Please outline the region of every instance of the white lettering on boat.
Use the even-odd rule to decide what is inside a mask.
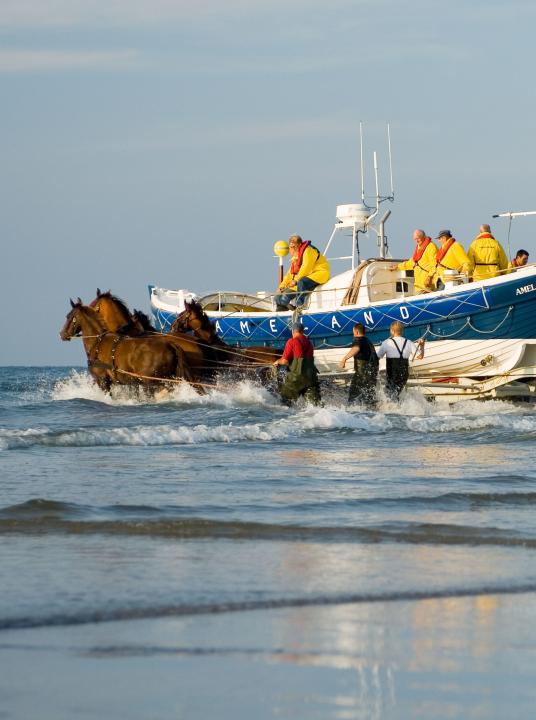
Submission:
[[[374,323],[371,312],[364,312],[364,319],[367,325],[371,325],[374,324]]]
[[[516,295],[522,295],[526,293],[535,291],[536,289],[533,284],[530,284],[516,289]]]
[[[408,310],[406,306],[400,306],[400,314],[402,318],[402,319],[406,320],[409,318],[409,314]]]
[[[336,316],[333,316],[332,319],[331,325],[332,329],[336,329],[334,328],[337,327],[340,329],[340,327],[341,327],[336,318]]]
[[[243,333],[251,334],[250,333],[248,321],[240,321],[240,331]]]
[[[271,318],[269,321],[270,328],[273,333],[275,333],[277,330],[276,324],[276,320],[275,318]]]
[[[216,331],[221,333],[222,332],[221,327],[218,320],[216,320],[215,323],[215,327]]]

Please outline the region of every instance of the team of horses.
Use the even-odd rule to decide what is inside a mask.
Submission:
[[[60,332],[61,339],[66,341],[78,336],[82,339],[87,358],[89,372],[101,389],[109,393],[113,385],[134,385],[153,390],[178,382],[188,382],[200,392],[216,382],[218,374],[224,373],[233,377],[267,379],[272,363],[280,355],[280,351],[268,347],[235,348],[228,345],[216,334],[215,328],[199,303],[194,300],[185,303],[185,310],[178,315],[169,333],[158,332],[151,324],[147,316],[140,311],[131,312],[123,301],[109,291],[103,292],[97,289],[96,298],[86,306],[80,298],[70,301],[71,309]]]

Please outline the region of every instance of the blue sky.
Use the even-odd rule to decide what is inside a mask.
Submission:
[[[392,1],[210,0],[2,0],[0,7],[0,65],[1,237],[3,242],[0,364],[83,364],[81,345],[61,343],[57,335],[73,295],[91,301],[97,286],[120,294],[132,307],[148,308],[147,283],[202,291],[214,289],[272,290],[276,274],[272,243],[296,232],[322,246],[331,233],[336,205],[360,199],[358,120],[366,121],[366,152],[385,151],[382,123],[391,121],[396,199],[387,228],[392,254],[405,257],[412,252],[411,232],[418,226],[433,234],[447,226],[467,247],[480,225],[500,210],[536,210],[534,148],[535,95],[533,89],[536,6],[531,2]],[[527,217],[514,222],[511,245],[535,251],[536,221]],[[498,239],[505,240],[505,220],[493,224]]]

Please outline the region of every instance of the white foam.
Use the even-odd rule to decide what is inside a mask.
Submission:
[[[87,428],[61,431],[38,429],[0,431],[0,449],[22,448],[37,445],[68,447],[117,446],[147,446],[200,444],[214,442],[236,443],[246,441],[259,441],[264,442],[277,441],[298,437],[316,430],[344,430],[364,432],[383,432],[392,425],[384,416],[350,412],[341,408],[317,408],[305,406],[297,411],[280,408],[285,417],[273,417],[265,422],[236,424],[232,422],[215,425],[198,424],[193,426],[164,424],[160,425],[139,425],[132,427],[115,427],[99,429]]]
[[[68,378],[60,380],[56,383],[52,392],[52,400],[65,400],[84,399],[111,405],[126,406],[169,403],[189,405],[217,405],[227,407],[242,405],[268,406],[273,405],[279,406],[278,400],[267,389],[248,381],[227,382],[222,381],[211,388],[204,388],[206,394],[200,394],[194,387],[187,383],[180,383],[171,388],[164,387],[155,393],[148,393],[130,386],[113,386],[111,394],[103,392],[87,372],[72,371]]]

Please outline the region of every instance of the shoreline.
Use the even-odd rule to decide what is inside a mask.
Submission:
[[[4,672],[0,680],[0,696],[4,697],[2,717],[19,720],[35,717],[62,720],[80,715],[86,718],[258,718],[331,718],[370,717],[498,718],[510,717],[513,702],[516,717],[529,717],[536,701],[532,670],[536,656],[536,607],[533,593],[514,595],[482,595],[397,601],[395,611],[392,602],[368,602],[219,614],[4,631],[0,635],[0,659]]]

